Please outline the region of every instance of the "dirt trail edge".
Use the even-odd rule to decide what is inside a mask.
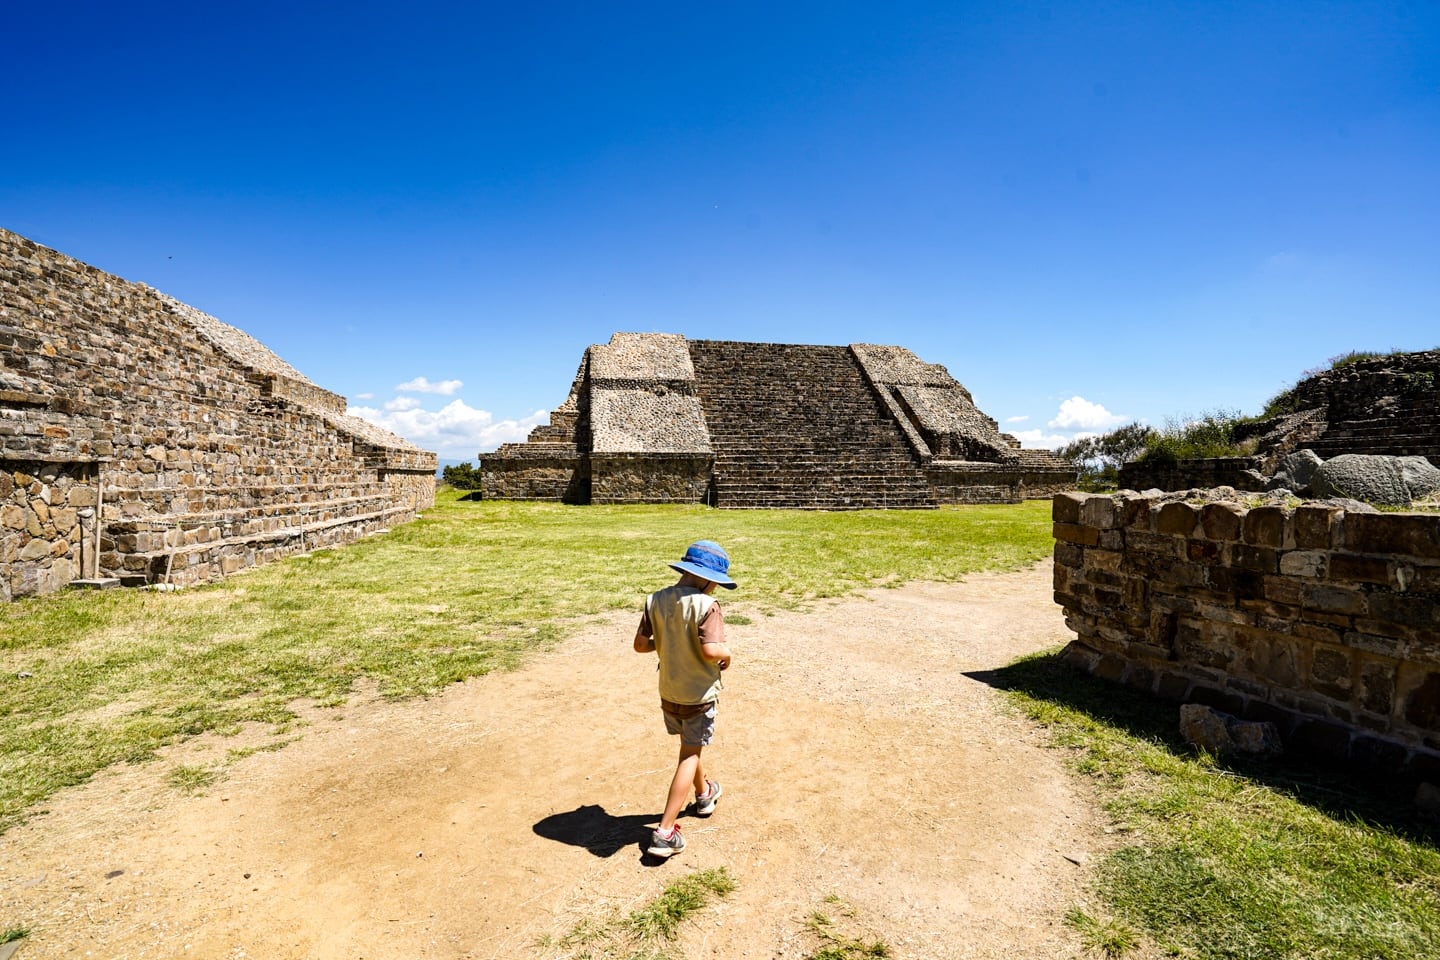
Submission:
[[[390,704],[363,697],[339,710],[316,710],[296,743],[234,759],[246,738],[204,738],[170,749],[159,762],[112,770],[56,798],[33,821],[0,837],[0,925],[31,928],[16,958],[318,958],[535,958],[571,955],[553,943],[584,922],[599,923],[652,901],[668,883],[694,870],[725,866],[738,888],[685,923],[675,957],[804,958],[821,946],[805,922],[816,910],[843,920],[852,935],[885,942],[897,958],[1051,958],[1077,956],[1080,947],[1061,917],[1081,896],[1086,854],[1100,847],[1100,813],[1030,724],[1006,711],[1001,694],[970,676],[1069,637],[1050,594],[1050,565],[972,578],[957,584],[916,583],[728,628],[735,655],[707,765],[726,791],[712,818],[682,818],[689,849],[658,867],[642,857],[641,843],[659,816],[676,749],[659,715],[653,661],[630,651],[636,615],[610,616],[518,671],[471,680],[427,701]],[[165,783],[178,765],[223,765],[226,777],[201,796],[183,796]]]

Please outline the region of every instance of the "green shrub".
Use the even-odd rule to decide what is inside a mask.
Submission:
[[[1151,463],[1173,463],[1181,460],[1222,457],[1242,456],[1251,451],[1235,439],[1235,427],[1245,421],[1236,411],[1215,411],[1200,414],[1197,418],[1168,419],[1165,427],[1152,433],[1146,451],[1137,459]]]
[[[445,466],[442,471],[442,480],[454,488],[464,490],[477,490],[481,488],[481,474],[468,462],[455,465]]]

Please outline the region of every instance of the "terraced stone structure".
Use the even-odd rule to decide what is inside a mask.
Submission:
[[[346,542],[411,518],[434,501],[435,455],[345,413],[345,399],[316,386],[252,337],[146,286],[123,280],[0,229],[0,599],[52,592],[74,581],[190,584],[319,546]]]
[[[1188,460],[1169,464],[1135,463],[1122,466],[1119,483],[1123,488],[1174,490],[1227,486],[1242,490],[1264,490],[1263,478],[1273,475],[1283,457],[1306,447],[1325,460],[1344,454],[1420,455],[1440,467],[1440,350],[1387,355],[1351,362],[1303,379],[1281,399],[1290,412],[1249,425],[1239,440],[1253,439],[1257,450],[1251,456]]]
[[[944,502],[1014,502],[1074,487],[1075,468],[1049,452],[1025,450],[976,407],[969,393],[940,365],[925,363],[902,346],[828,346],[689,340],[679,335],[622,333],[586,350],[566,401],[525,441],[481,456],[482,495],[488,498],[557,500],[572,503],[693,502],[728,508],[932,508]]]

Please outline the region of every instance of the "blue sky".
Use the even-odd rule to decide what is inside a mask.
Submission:
[[[1440,3],[663,3],[80,2],[7,8],[0,47],[8,95],[0,137],[0,225],[127,279],[147,283],[252,334],[319,385],[348,396],[354,409],[447,458],[467,459],[524,433],[565,397],[584,348],[620,329],[782,343],[898,343],[947,368],[1003,426],[1037,447],[1137,418],[1155,424],[1221,408],[1252,412],[1307,370],[1351,349],[1429,349],[1440,343]]]

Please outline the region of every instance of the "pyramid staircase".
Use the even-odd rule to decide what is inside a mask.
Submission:
[[[1349,453],[1359,454],[1418,455],[1428,457],[1432,463],[1440,464],[1440,412],[1433,398],[1404,398],[1385,416],[1362,416],[1331,421],[1321,436],[1305,444],[1323,459]]]
[[[724,508],[861,509],[880,508],[932,508],[936,505],[924,472],[900,428],[870,386],[849,347],[769,344],[696,340],[689,343],[699,394],[714,453],[714,505]]]

